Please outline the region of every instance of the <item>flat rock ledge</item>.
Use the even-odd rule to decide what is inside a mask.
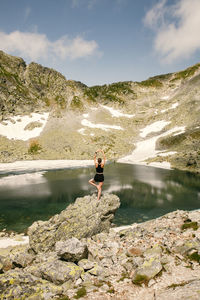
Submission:
[[[33,244],[29,246],[19,246],[0,256],[0,299],[56,300],[80,299],[95,300],[179,300],[200,300],[200,211],[175,211],[159,218],[138,224],[134,224],[126,228],[110,228],[102,226],[102,231],[95,229],[86,233],[83,229],[84,236],[61,236],[61,240],[56,240],[51,244],[50,248],[37,246],[38,252],[33,249]],[[86,202],[87,211],[94,209],[95,214],[99,213],[100,219],[110,216],[107,220],[113,215],[113,200],[119,206],[119,199],[107,194],[97,205],[96,196],[88,196],[76,201],[70,210],[79,203]],[[63,212],[58,216],[54,217],[44,224],[49,224],[49,234],[57,237],[53,221],[59,219]],[[100,214],[99,210],[102,204],[110,208],[108,214]],[[33,223],[31,230],[35,228],[37,223]],[[63,219],[58,228],[66,221]],[[89,237],[90,232],[95,233]],[[34,234],[38,234],[35,229]]]

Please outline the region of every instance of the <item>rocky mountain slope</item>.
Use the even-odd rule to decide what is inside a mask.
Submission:
[[[129,154],[129,160],[124,162],[155,163],[166,161],[170,163],[172,167],[198,172],[200,168],[200,72],[200,64],[195,65],[183,71],[154,77],[142,82],[119,82],[108,85],[88,87],[82,83],[70,80],[66,80],[64,76],[52,69],[47,68],[35,63],[27,65],[21,58],[10,56],[1,51],[0,52],[0,162],[9,162],[17,160],[48,159],[91,159],[96,148],[104,148],[107,158],[116,160]],[[154,141],[154,153],[141,157],[136,160],[134,150],[140,149],[139,146],[147,148]]]

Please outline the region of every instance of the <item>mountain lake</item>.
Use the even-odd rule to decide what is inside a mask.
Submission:
[[[116,214],[113,222],[118,226],[131,224],[137,222],[141,222],[158,217],[174,210],[192,210],[200,208],[200,179],[199,175],[177,170],[170,170],[144,166],[118,163],[110,163],[105,166],[104,174],[105,178],[102,193],[113,193],[119,196],[121,201],[121,205]],[[5,229],[20,232],[26,232],[27,227],[37,220],[46,220],[55,214],[60,212],[64,209],[78,197],[82,197],[85,195],[96,193],[96,189],[87,182],[94,176],[95,172],[94,167],[72,168],[39,172],[20,173],[20,172],[0,174],[0,230]]]

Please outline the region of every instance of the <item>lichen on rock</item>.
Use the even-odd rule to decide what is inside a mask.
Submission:
[[[76,199],[75,203],[70,205],[64,210],[60,214],[53,217],[48,221],[43,222],[41,221],[36,222],[28,228],[28,233],[30,241],[30,247],[36,252],[53,250],[55,246],[56,242],[65,240],[74,237],[80,239],[85,237],[89,237],[98,233],[102,231],[108,231],[111,225],[111,221],[112,221],[114,217],[114,213],[120,205],[119,198],[115,195],[110,194],[106,194],[102,196],[100,201],[97,201],[97,197],[94,195]]]

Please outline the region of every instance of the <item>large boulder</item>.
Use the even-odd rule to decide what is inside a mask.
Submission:
[[[120,204],[120,200],[116,195],[110,194],[106,194],[101,197],[100,202],[95,195],[82,197],[76,199],[75,203],[70,205],[64,210],[61,213],[54,216],[48,221],[39,221],[35,222],[29,227],[28,231],[30,246],[36,253],[43,251],[46,252],[55,250],[55,246],[56,242],[60,241],[64,241],[70,238],[75,237],[79,239],[93,236],[94,235],[103,231],[108,231],[114,216],[115,211],[119,208]]]

